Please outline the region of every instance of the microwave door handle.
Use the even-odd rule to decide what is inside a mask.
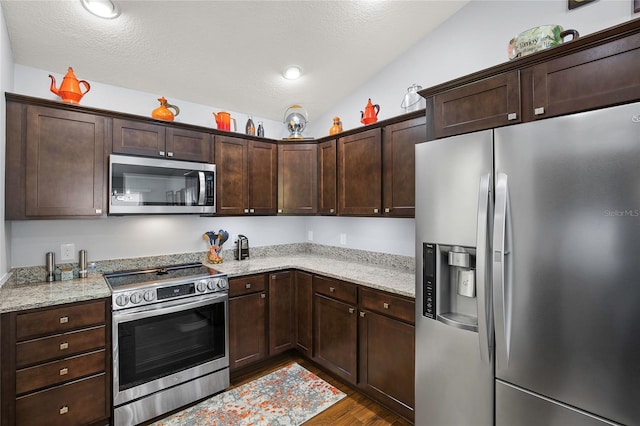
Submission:
[[[199,196],[197,205],[201,206],[205,205],[206,188],[205,181],[205,173],[204,171],[200,171],[198,172],[199,180]]]

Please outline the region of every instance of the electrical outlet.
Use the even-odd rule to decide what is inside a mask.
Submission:
[[[71,243],[66,243],[68,244],[61,244],[60,248],[61,258],[60,256],[60,261],[73,261],[75,257],[75,244]]]
[[[347,244],[347,234],[345,233],[341,233],[340,236],[340,244],[345,245]]]
[[[307,233],[307,237],[308,241],[313,241],[313,232],[312,230],[308,230]]]

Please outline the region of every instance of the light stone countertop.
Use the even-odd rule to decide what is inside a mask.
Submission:
[[[242,261],[226,260],[221,264],[213,265],[206,265],[225,273],[231,278],[238,276],[276,271],[286,269],[297,269],[316,274],[338,279],[389,292],[413,298],[415,297],[415,274],[405,270],[382,266],[345,261],[308,254],[296,254],[294,255],[248,259]]]
[[[259,250],[254,250],[250,259],[237,261],[227,255],[222,264],[205,264],[226,274],[231,278],[246,275],[294,269],[342,280],[412,298],[415,298],[415,273],[409,268],[378,264],[387,257],[378,258],[372,264],[367,258],[369,252],[346,251],[341,253],[346,260],[325,255],[323,247],[315,247],[315,252],[300,252],[300,247],[285,246],[276,250],[266,248],[261,255]],[[189,253],[184,255],[163,257],[104,261],[104,269],[86,278],[77,278],[66,281],[42,282],[43,269],[38,267],[26,268],[18,272],[12,271],[0,288],[0,313],[52,306],[62,304],[102,298],[111,296],[111,290],[101,273],[116,270],[124,270],[142,266],[147,267],[151,264],[162,265],[193,262],[206,257],[198,253]],[[392,263],[397,259],[390,256],[388,260]],[[356,257],[348,257],[354,253]]]

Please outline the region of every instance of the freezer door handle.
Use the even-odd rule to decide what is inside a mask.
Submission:
[[[491,207],[491,174],[481,176],[478,197],[478,205],[476,249],[476,286],[478,321],[478,333],[480,353],[481,358],[486,364],[491,364],[491,354],[493,330],[492,327],[491,290],[490,282],[487,278],[488,265],[487,260],[487,254],[491,252],[488,235],[490,211]]]
[[[497,363],[504,368],[508,365],[510,352],[511,318],[511,284],[510,275],[512,258],[511,247],[511,238],[508,183],[508,176],[503,173],[498,173],[495,188],[495,207],[493,236],[492,279],[494,287],[493,296],[494,305],[496,350]]]

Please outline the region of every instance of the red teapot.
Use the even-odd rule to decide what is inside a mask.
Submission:
[[[78,104],[83,96],[91,89],[89,83],[83,80],[78,81],[73,71],[72,67],[69,67],[67,73],[64,77],[59,89],[55,87],[56,83],[54,76],[50,75],[51,81],[50,91],[61,97],[62,101],[74,104]],[[80,87],[81,83],[85,87],[85,91],[83,93]]]
[[[380,110],[380,106],[377,104],[372,104],[370,97],[364,111],[365,112],[361,111],[361,123],[365,125],[371,124],[376,122],[378,114]]]

